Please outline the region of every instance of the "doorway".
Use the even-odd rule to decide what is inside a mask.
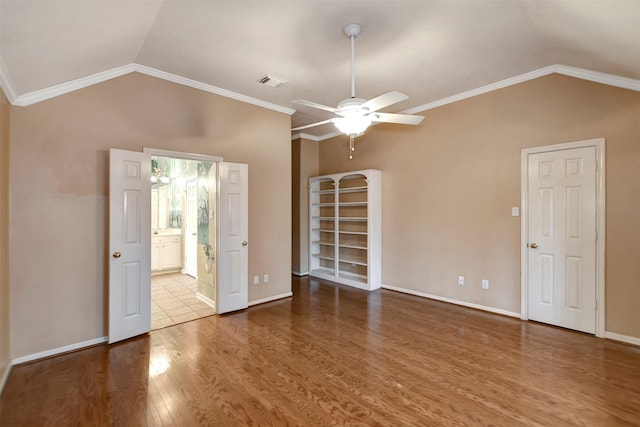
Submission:
[[[215,314],[215,252],[216,232],[215,221],[208,221],[216,216],[217,162],[212,162],[152,155],[151,160],[151,216],[152,232],[151,240],[152,254],[151,271],[151,330],[158,329]]]
[[[110,148],[109,185],[109,321],[109,344],[149,332],[151,328],[151,295],[152,223],[151,188],[152,178],[151,156],[198,161],[198,178],[216,183],[205,188],[198,186],[197,277],[198,290],[195,297],[212,307],[219,314],[248,308],[248,164],[222,162],[221,158],[210,156],[144,148],[142,153]],[[166,229],[176,229],[181,222],[171,201],[158,206],[157,237],[165,239],[156,243],[170,246],[164,255],[161,245],[154,248],[156,269],[182,271],[175,261],[183,252],[175,246],[182,244],[175,230],[159,233],[163,224]],[[165,171],[155,171],[157,182],[169,183]],[[166,195],[167,201],[173,189],[158,190],[157,200]],[[161,210],[169,216],[160,215]]]
[[[521,318],[539,321],[604,337],[604,139],[598,139],[522,150],[522,193]]]

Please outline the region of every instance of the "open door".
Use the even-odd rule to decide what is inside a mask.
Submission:
[[[197,181],[194,177],[186,182],[186,197],[184,221],[185,226],[184,239],[184,248],[185,258],[184,273],[195,278],[197,277],[197,234],[198,224],[197,211],[198,207],[197,202]]]
[[[150,330],[150,321],[151,291],[150,282],[151,270],[150,266],[151,232],[151,193],[150,184],[151,163],[150,154],[110,149],[110,165],[109,216],[110,220],[109,239],[109,343],[115,342],[146,333]]]
[[[219,249],[218,253],[219,283],[217,289],[216,309],[219,314],[247,308],[248,304],[248,165],[222,162],[219,165]]]

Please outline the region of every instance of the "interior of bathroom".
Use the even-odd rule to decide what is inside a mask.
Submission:
[[[151,293],[152,301],[151,312],[153,330],[202,317],[215,314],[216,282],[216,221],[215,212],[217,204],[216,163],[154,156],[152,160],[151,191],[152,216],[151,221]]]

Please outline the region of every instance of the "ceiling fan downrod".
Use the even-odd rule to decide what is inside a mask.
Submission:
[[[355,98],[355,39],[361,32],[362,28],[359,24],[355,23],[350,23],[345,26],[343,30],[346,36],[350,38],[351,42],[351,98]]]

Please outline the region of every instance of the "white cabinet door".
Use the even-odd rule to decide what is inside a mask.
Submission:
[[[151,200],[150,176],[151,168],[150,154],[110,149],[110,160],[109,219],[110,223],[109,240],[109,344],[148,332],[150,328],[151,319],[150,312],[151,301],[150,294]]]
[[[162,268],[161,259],[161,244],[155,243],[153,243],[151,247],[151,270],[153,271],[158,270]]]
[[[182,265],[181,260],[181,246],[179,240],[176,242],[170,242],[163,244],[161,254],[162,265],[162,269],[172,269],[181,268]]]

